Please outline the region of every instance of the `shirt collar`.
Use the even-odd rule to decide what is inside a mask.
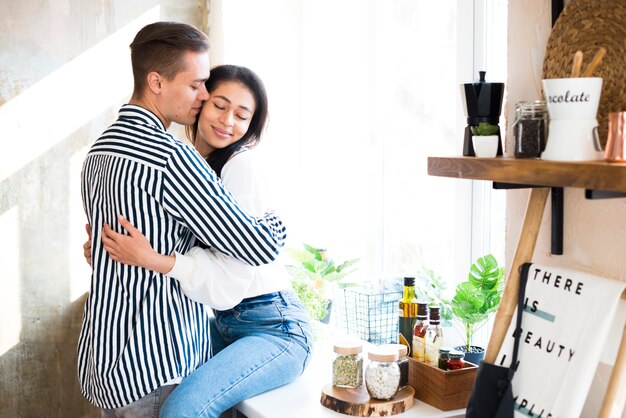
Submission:
[[[153,126],[161,130],[166,131],[164,125],[160,119],[152,112],[142,107],[136,105],[126,104],[122,106],[119,112],[119,117],[125,119],[139,120],[148,125]]]

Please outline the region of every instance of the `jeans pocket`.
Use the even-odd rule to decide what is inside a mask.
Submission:
[[[284,323],[284,318],[280,308],[273,302],[268,302],[266,303],[248,304],[244,306],[238,306],[233,309],[233,319],[240,323],[265,326],[280,325]]]

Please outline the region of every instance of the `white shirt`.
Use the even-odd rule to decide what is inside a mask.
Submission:
[[[175,265],[167,275],[179,281],[184,292],[189,298],[218,310],[227,310],[238,304],[243,299],[291,288],[288,273],[280,262],[276,261],[257,267],[253,267],[238,260],[211,250],[193,246],[185,255],[176,252]],[[222,168],[222,180],[225,186],[242,206],[254,216],[259,216],[268,211],[265,199],[266,192],[264,179],[254,159],[254,151],[247,150],[234,155]]]

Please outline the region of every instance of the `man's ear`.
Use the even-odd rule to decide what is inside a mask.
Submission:
[[[152,71],[147,76],[147,83],[148,87],[154,94],[158,94],[161,92],[162,86],[162,78],[158,72]]]

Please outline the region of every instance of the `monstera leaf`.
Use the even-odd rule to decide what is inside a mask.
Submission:
[[[504,286],[504,268],[498,266],[498,262],[493,255],[489,254],[483,257],[478,258],[470,268],[467,281],[460,283],[456,288],[456,292],[451,302],[453,314],[465,326],[466,347],[469,352],[472,336],[489,318],[490,314],[496,311],[499,304]]]

